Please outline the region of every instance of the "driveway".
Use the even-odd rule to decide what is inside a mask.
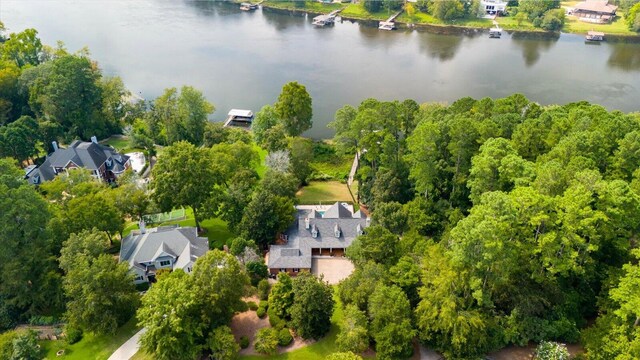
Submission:
[[[324,274],[324,280],[329,282],[329,284],[336,284],[350,275],[354,270],[354,264],[349,260],[342,257],[314,257],[312,260],[312,274],[317,275]]]
[[[146,332],[146,328],[144,328],[134,335],[116,350],[107,360],[128,360],[132,357],[138,352],[139,348],[139,340],[141,335]]]

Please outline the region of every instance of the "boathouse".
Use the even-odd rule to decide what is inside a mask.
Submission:
[[[573,9],[572,15],[576,16],[580,21],[592,23],[608,23],[612,21],[616,15],[616,13],[618,6],[609,4],[607,0],[587,0],[575,5]]]

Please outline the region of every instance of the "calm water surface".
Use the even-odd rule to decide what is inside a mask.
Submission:
[[[582,36],[564,34],[558,37],[544,39],[507,35],[500,39],[489,39],[485,33],[474,36],[432,34],[422,31],[404,31],[384,32],[371,27],[346,21],[329,28],[318,29],[311,26],[311,17],[285,15],[261,10],[251,13],[240,12],[234,4],[209,2],[144,0],[126,1],[0,0],[0,19],[10,31],[17,32],[29,27],[37,28],[44,42],[52,45],[61,39],[72,52],[86,46],[107,74],[120,76],[131,90],[148,99],[158,96],[164,88],[189,84],[201,89],[217,109],[212,118],[221,121],[230,108],[244,108],[258,111],[261,106],[275,101],[283,84],[294,79],[305,84],[314,101],[314,127],[306,134],[316,138],[333,136],[326,126],[337,109],[347,103],[356,105],[365,98],[394,99],[412,98],[418,101],[452,101],[463,96],[482,97],[502,97],[518,91],[535,101],[547,104],[586,100],[624,111],[640,111],[640,44],[614,44],[586,45]]]

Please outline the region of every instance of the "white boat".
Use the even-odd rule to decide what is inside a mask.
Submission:
[[[396,29],[395,24],[393,21],[380,21],[379,26],[379,30],[394,30]]]
[[[258,8],[258,5],[250,3],[241,3],[240,8],[240,10],[247,11],[254,10]]]

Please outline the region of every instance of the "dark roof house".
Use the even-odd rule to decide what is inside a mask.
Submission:
[[[120,254],[120,262],[127,262],[130,267],[130,271],[134,273],[134,283],[148,282],[153,279],[157,270],[162,269],[176,270],[181,269],[189,274],[196,260],[207,252],[209,247],[207,238],[198,237],[196,227],[179,227],[173,226],[145,229],[144,222],[140,222],[140,231],[135,231],[123,239]]]
[[[354,239],[359,235],[363,234],[370,221],[360,210],[354,213],[345,204],[337,202],[323,212],[312,210],[304,210],[299,208],[296,222],[287,230],[283,237],[287,242],[281,245],[271,245],[269,253],[268,266],[272,274],[282,271],[295,273],[303,269],[311,270],[313,256],[343,256],[346,248],[350,246]]]
[[[37,185],[50,180],[60,173],[76,168],[84,168],[90,170],[93,176],[108,182],[112,182],[121,174],[130,167],[129,157],[118,153],[111,147],[99,144],[96,138],[92,137],[92,142],[84,142],[77,140],[73,142],[66,148],[62,148],[58,147],[57,143],[53,141],[54,152],[48,155],[43,163],[37,167],[30,167],[26,169],[26,179],[28,179],[29,183]]]

